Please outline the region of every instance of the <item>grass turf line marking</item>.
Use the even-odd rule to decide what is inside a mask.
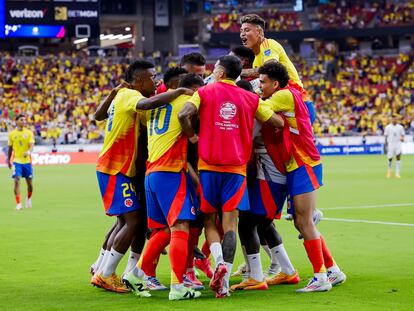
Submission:
[[[327,218],[323,217],[323,220],[334,221],[342,222],[359,223],[377,224],[384,225],[402,226],[407,227],[414,227],[414,224],[407,223],[389,222],[378,221],[362,220],[353,219],[333,218]]]
[[[414,206],[414,203],[399,203],[395,204],[391,204],[373,205],[353,206],[340,206],[336,207],[318,208],[323,211],[328,210],[337,210],[356,209],[366,209],[375,208],[394,207],[403,207]]]

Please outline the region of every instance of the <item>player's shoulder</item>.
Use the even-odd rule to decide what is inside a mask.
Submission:
[[[283,89],[282,89],[276,92],[272,95],[272,98],[282,99],[284,100],[293,99],[293,95],[291,91],[287,88]]]
[[[270,39],[266,38],[263,42],[263,47],[266,47],[279,50],[282,49],[283,51],[283,48],[281,44],[275,40],[274,39]]]

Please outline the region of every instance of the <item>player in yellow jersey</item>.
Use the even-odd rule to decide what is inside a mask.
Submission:
[[[20,210],[22,207],[20,200],[20,178],[25,178],[27,183],[27,190],[28,192],[26,202],[26,208],[31,208],[31,198],[33,190],[33,171],[31,161],[31,154],[34,143],[34,137],[33,132],[25,127],[26,123],[26,118],[24,114],[20,114],[15,117],[17,128],[8,134],[8,167],[14,171],[12,177],[14,180],[14,191],[16,202],[16,210]],[[13,154],[13,164],[10,162]]]
[[[145,185],[147,204],[148,226],[153,229],[159,229],[150,240],[136,268],[123,277],[124,282],[136,292],[144,286],[144,275],[149,275],[152,263],[158,259],[160,251],[170,243],[171,284],[169,299],[174,300],[190,299],[199,297],[201,293],[184,286],[183,276],[186,270],[189,233],[189,221],[196,219],[195,198],[192,194],[190,177],[187,171],[187,136],[183,135],[181,125],[178,118],[178,114],[191,96],[182,95],[164,106],[147,112],[146,118],[148,137],[148,153],[147,170],[145,180]],[[185,76],[181,82],[182,86],[196,89],[204,84],[203,80],[196,74],[190,74]],[[157,234],[162,238],[156,238]]]
[[[298,73],[294,65],[288,56],[282,45],[275,40],[266,38],[264,34],[265,22],[261,17],[255,14],[247,14],[240,19],[241,26],[240,31],[240,37],[243,45],[253,50],[255,57],[252,69],[244,69],[240,75],[250,77],[254,76],[259,77],[258,68],[262,66],[269,61],[276,61],[282,64],[287,70],[290,79],[289,82],[289,86],[294,88],[301,92],[304,101],[308,109],[312,124],[315,118],[315,110],[313,105],[304,89]]]
[[[136,173],[135,161],[139,150],[137,143],[140,134],[139,127],[144,115],[143,110],[156,108],[170,102],[180,95],[185,94],[192,94],[192,91],[183,88],[148,98],[155,93],[155,80],[156,72],[153,64],[144,60],[139,60],[132,63],[128,68],[126,74],[126,81],[131,88],[121,88],[112,92],[98,108],[95,114],[95,119],[99,121],[108,118],[105,130],[105,138],[103,147],[98,157],[97,170],[97,175],[105,210],[107,215],[117,217],[122,226],[117,233],[114,229],[111,235],[114,235],[112,245],[106,259],[92,279],[91,283],[115,292],[124,292],[128,291],[115,272],[117,266],[139,231],[140,227],[145,226],[145,218],[140,216],[144,207],[139,206],[132,180]]]

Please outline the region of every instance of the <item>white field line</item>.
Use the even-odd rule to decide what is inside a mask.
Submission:
[[[328,210],[338,210],[357,209],[365,209],[376,208],[395,207],[401,207],[414,206],[414,203],[399,203],[395,204],[387,204],[373,205],[353,206],[339,206],[335,207],[319,208],[319,209],[323,211]]]
[[[409,227],[414,227],[414,224],[407,223],[387,222],[380,221],[360,220],[352,219],[332,218],[327,218],[323,217],[323,220],[334,221],[342,222],[359,223],[375,224],[386,225],[400,226]]]

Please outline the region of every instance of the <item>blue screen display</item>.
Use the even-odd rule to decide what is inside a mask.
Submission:
[[[63,38],[65,35],[65,27],[60,25],[49,26],[47,25],[7,25],[3,28],[5,28],[5,37],[9,38],[10,37],[22,37],[43,38]]]
[[[5,0],[0,0],[0,38],[4,38],[5,34]]]

